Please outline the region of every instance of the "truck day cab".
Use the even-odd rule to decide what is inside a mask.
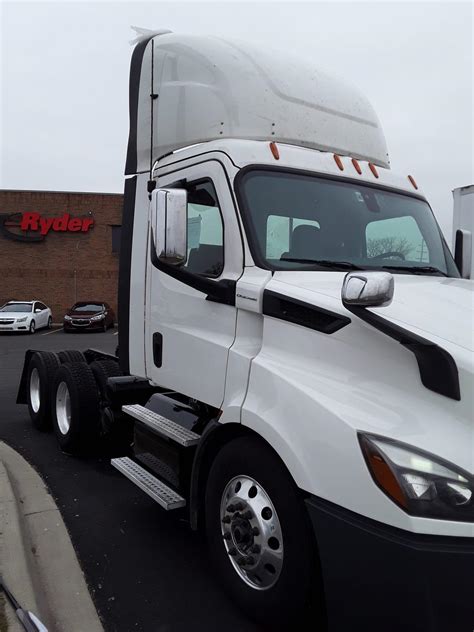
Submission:
[[[474,541],[473,284],[455,264],[426,200],[414,179],[391,172],[383,131],[368,101],[352,87],[287,56],[214,37],[185,36],[163,31],[138,42],[132,57],[130,80],[130,131],[127,155],[119,287],[119,358],[93,351],[27,352],[18,401],[28,404],[33,423],[44,430],[52,423],[62,449],[75,454],[114,433],[131,434],[123,454],[111,463],[167,510],[186,507],[192,528],[205,530],[215,571],[234,600],[253,618],[272,629],[301,629],[303,619],[310,622],[310,629],[459,632],[473,628]]]

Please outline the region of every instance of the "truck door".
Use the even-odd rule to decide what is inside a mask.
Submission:
[[[158,187],[186,188],[188,196],[188,257],[184,268],[189,274],[183,279],[158,269],[152,262],[150,252],[150,237],[148,241],[146,293],[145,352],[147,377],[155,383],[216,407],[223,402],[228,354],[235,337],[236,322],[235,291],[232,287],[243,272],[242,242],[235,208],[223,166],[215,159],[201,164],[160,175],[158,181]],[[210,286],[220,281],[229,284],[231,298],[223,301],[203,288],[202,279]]]

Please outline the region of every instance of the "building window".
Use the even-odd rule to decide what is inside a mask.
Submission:
[[[121,232],[121,226],[117,225],[113,225],[112,227],[111,225],[112,233],[112,253],[117,254],[121,253],[120,252]]]

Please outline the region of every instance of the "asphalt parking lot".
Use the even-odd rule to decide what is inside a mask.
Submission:
[[[65,334],[61,329],[39,331],[33,335],[0,333],[0,437],[26,458],[43,477],[60,509],[76,550],[106,632],[177,632],[190,630],[255,632],[259,629],[243,616],[221,590],[211,571],[203,537],[191,531],[182,513],[162,511],[153,501],[110,466],[109,457],[93,456],[79,459],[60,452],[53,434],[46,434],[33,430],[26,406],[15,405],[17,387],[23,363],[24,352],[28,349],[49,350],[97,348],[107,352],[114,352],[118,341],[117,330],[100,333]]]

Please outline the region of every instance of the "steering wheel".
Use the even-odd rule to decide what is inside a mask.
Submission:
[[[374,256],[370,258],[372,260],[385,259],[393,257],[397,257],[401,259],[401,260],[405,260],[405,256],[402,252],[394,251],[391,251],[383,253]]]

